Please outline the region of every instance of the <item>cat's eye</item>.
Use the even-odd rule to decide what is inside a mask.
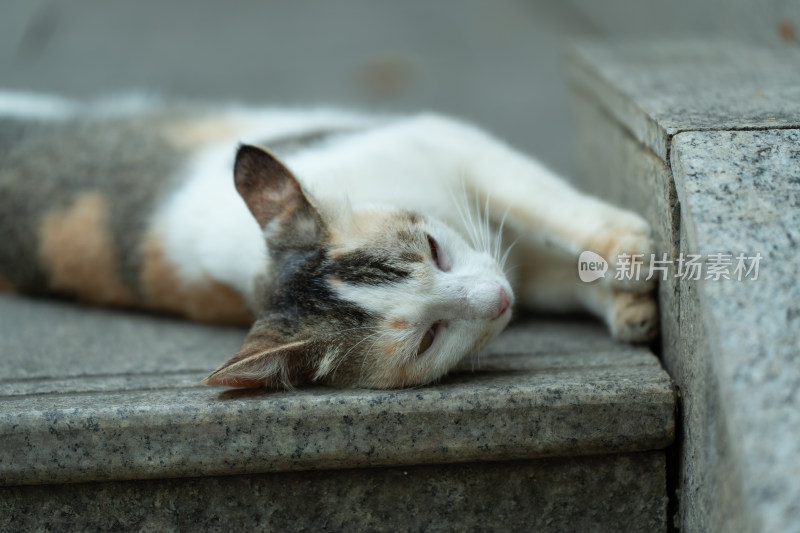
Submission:
[[[432,259],[436,264],[439,269],[443,271],[448,271],[449,267],[445,263],[438,242],[431,236],[427,234],[427,238],[430,249]]]
[[[418,356],[422,355],[430,348],[433,343],[435,336],[435,326],[432,326],[425,334],[419,344],[417,354]]]

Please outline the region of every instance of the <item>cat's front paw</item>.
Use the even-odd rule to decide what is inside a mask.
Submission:
[[[634,214],[627,214],[611,224],[607,225],[599,231],[592,244],[594,249],[608,262],[609,272],[603,280],[607,285],[615,289],[642,293],[652,291],[656,283],[655,277],[649,280],[651,259],[655,250],[649,226],[644,220]]]
[[[627,342],[645,342],[650,340],[658,334],[659,328],[659,317],[654,292],[645,293],[624,291],[615,291],[607,318],[608,325],[612,334],[616,339]]]

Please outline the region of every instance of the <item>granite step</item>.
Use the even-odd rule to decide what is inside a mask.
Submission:
[[[473,527],[501,523],[513,527],[538,523],[542,531],[557,531],[565,524],[586,524],[588,531],[619,527],[635,532],[664,529],[666,508],[664,448],[673,441],[675,396],[670,379],[648,349],[615,343],[599,324],[579,319],[556,320],[538,317],[520,319],[483,353],[435,385],[395,391],[347,390],[313,387],[286,392],[230,390],[200,386],[197,382],[242,341],[244,330],[195,324],[166,318],[96,309],[5,294],[0,297],[0,351],[5,369],[0,388],[0,529],[67,525],[71,528],[136,527],[180,528],[185,512],[201,518],[211,530],[219,524],[274,527],[293,519],[331,530],[338,519],[374,529],[404,519],[411,530],[418,524]],[[402,514],[390,502],[405,502]]]
[[[800,228],[800,51],[795,46],[772,47],[730,42],[680,41],[579,46],[569,61],[575,112],[580,185],[588,191],[646,215],[655,229],[659,260],[664,252],[674,264],[660,288],[663,363],[680,389],[679,426],[676,459],[668,468],[675,473],[678,509],[673,526],[686,531],[800,531],[800,410],[798,348],[800,344],[800,264],[797,253]],[[703,266],[699,279],[678,270],[678,260],[698,256]],[[759,273],[736,272],[738,254],[744,254],[746,270],[758,261]],[[707,269],[715,264],[720,276]]]

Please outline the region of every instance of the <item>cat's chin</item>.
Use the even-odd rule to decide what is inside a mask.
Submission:
[[[489,322],[489,334],[481,337],[479,343],[476,343],[475,348],[469,353],[472,354],[478,352],[484,348],[507,327],[511,320],[513,314],[510,307],[499,316]]]

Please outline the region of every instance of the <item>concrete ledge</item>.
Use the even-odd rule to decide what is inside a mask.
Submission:
[[[680,254],[699,254],[706,263],[711,254],[762,254],[758,280],[706,280],[692,281],[673,276],[660,286],[663,338],[662,357],[681,392],[680,440],[678,444],[679,510],[674,525],[689,531],[800,531],[800,404],[797,363],[800,275],[796,251],[800,228],[800,51],[793,47],[769,48],[730,43],[675,42],[580,47],[571,61],[583,186],[612,201],[643,213],[653,223],[658,248],[676,262]]]
[[[662,160],[668,159],[671,137],[683,131],[800,127],[800,69],[798,65],[798,51],[791,46],[776,47],[760,46],[730,41],[719,42],[684,40],[644,43],[622,43],[611,46],[586,44],[575,48],[568,62],[573,88],[587,94],[629,132]]]
[[[671,382],[648,350],[614,343],[600,325],[580,322],[527,321],[510,330],[480,358],[477,372],[465,368],[435,386],[396,391],[338,390],[321,387],[275,393],[215,389],[195,384],[221,357],[217,349],[238,341],[244,332],[104,311],[5,296],[0,299],[0,313],[11,318],[0,323],[0,352],[19,367],[4,378],[0,407],[0,483],[7,485],[254,473],[295,470],[516,459],[641,451],[664,448],[672,441],[674,398]],[[56,350],[48,349],[55,341],[39,324],[59,324],[57,338],[70,339]],[[156,370],[161,363],[169,374],[162,375]]]
[[[717,498],[739,506],[742,523],[757,531],[790,531],[800,528],[800,406],[800,368],[797,357],[800,346],[800,265],[796,246],[800,237],[800,129],[748,131],[686,132],[673,137],[671,163],[685,223],[682,251],[706,256],[719,253],[761,255],[758,280],[709,280],[687,281],[682,297],[682,313],[702,317],[702,330],[694,331],[694,323],[687,321],[682,330],[685,352],[708,357],[707,386],[713,389],[714,429],[706,437],[720,449],[718,471],[711,477],[704,464],[690,464],[687,475],[694,485],[712,488]],[[730,523],[731,514],[712,507],[711,515],[724,524]],[[694,514],[703,515],[710,510],[687,502]]]
[[[635,454],[505,462],[287,473],[183,479],[29,486],[0,488],[0,531],[56,530],[61,531],[376,531],[530,531],[562,533],[566,531],[597,532],[617,531],[651,533],[665,530],[666,512],[664,453],[657,452]]]

